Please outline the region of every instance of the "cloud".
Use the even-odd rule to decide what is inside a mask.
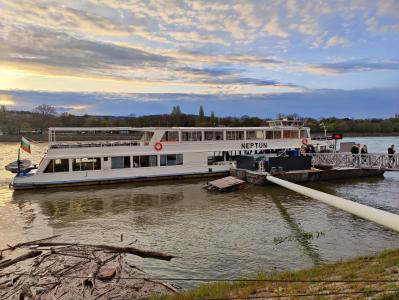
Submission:
[[[235,116],[250,115],[262,117],[275,117],[277,113],[296,113],[303,116],[318,117],[326,117],[330,116],[355,118],[392,117],[399,109],[397,98],[399,89],[373,89],[351,90],[352,91],[326,89],[303,92],[272,94],[260,94],[256,95],[244,94],[233,94],[227,95],[221,94],[195,95],[184,93],[174,93],[162,94],[158,93],[144,94],[125,93],[121,94],[115,93],[108,94],[100,93],[54,93],[27,91],[0,91],[1,94],[8,95],[16,100],[16,109],[29,110],[43,103],[65,108],[82,105],[91,106],[85,111],[73,111],[73,113],[80,114],[87,113],[97,115],[120,115],[124,116],[134,113],[138,115],[161,113],[170,113],[173,106],[180,105],[183,112],[197,114],[199,105],[204,105],[207,115],[211,111],[215,112],[217,116]]]
[[[376,2],[377,10],[377,14],[381,16],[387,15],[395,17],[398,19],[399,19],[399,2],[396,0],[386,0],[382,1],[378,1]]]
[[[279,24],[278,18],[276,15],[271,18],[271,19],[263,28],[263,30],[267,35],[279,37],[284,38],[285,38],[289,35],[284,31],[282,30]]]
[[[6,85],[2,83],[1,87],[24,85],[23,78],[28,76],[31,83],[51,81],[49,89],[55,88],[62,78],[68,78],[70,85],[65,90],[79,89],[86,90],[84,84],[93,79],[100,91],[106,85],[124,92],[127,85],[130,91],[141,85],[154,86],[154,90],[167,86],[176,91],[193,89],[193,93],[218,90],[227,93],[249,92],[258,93],[260,88],[285,88],[289,91],[315,82],[309,73],[327,75],[354,72],[367,72],[378,68],[377,64],[384,61],[384,57],[395,57],[393,50],[398,43],[393,34],[399,27],[397,20],[397,2],[392,0],[372,2],[360,0],[331,2],[318,0],[300,1],[291,0],[283,1],[187,1],[172,0],[162,1],[141,1],[93,0],[67,1],[29,0],[23,1],[3,0],[0,4],[1,15],[0,26],[0,63],[2,68],[18,70],[29,75],[11,76]],[[349,61],[358,58],[354,50],[362,48],[361,55],[375,58],[375,65]],[[354,63],[345,66],[329,63],[336,55],[335,51],[339,51],[340,59]],[[378,66],[383,70],[393,70],[386,66]],[[58,81],[48,79],[58,77]]]
[[[349,41],[346,38],[338,36],[334,36],[332,37],[326,41],[325,46],[327,48],[335,46],[344,46],[344,47],[349,45]]]
[[[276,66],[284,62],[274,58],[240,55],[204,56],[200,53],[176,52],[173,57],[169,51],[151,51],[88,39],[79,38],[60,31],[52,31],[46,28],[34,26],[20,27],[6,25],[0,31],[0,63],[17,68],[21,68],[38,74],[63,75],[92,78],[106,78],[118,80],[126,80],[178,82],[190,82],[196,84],[224,84],[271,85],[269,80],[262,80],[240,76],[246,65],[254,65],[268,67]],[[241,67],[226,67],[226,65],[237,64]],[[201,58],[204,62],[198,62]]]
[[[3,33],[0,37],[0,56],[4,63],[9,63],[34,64],[69,69],[73,69],[80,72],[84,72],[94,70],[100,70],[114,66],[119,66],[140,67],[148,65],[155,66],[162,66],[166,63],[174,60],[161,55],[150,53],[140,49],[134,49],[86,39],[80,39],[62,32],[53,31],[40,27],[22,27],[6,26],[2,29]]]
[[[374,61],[370,60],[368,61],[347,61],[328,63],[320,64],[307,67],[308,71],[323,74],[337,74],[355,72],[364,72],[386,70],[399,70],[399,60],[385,61]]]
[[[399,21],[398,23],[388,24],[384,24],[386,25],[380,24],[380,23],[379,19],[376,17],[372,17],[366,21],[367,29],[370,32],[374,33],[378,33],[382,34],[388,32],[399,32]]]

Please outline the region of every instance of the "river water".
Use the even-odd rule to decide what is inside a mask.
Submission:
[[[0,143],[0,248],[19,242],[60,234],[63,240],[124,245],[135,241],[134,246],[167,252],[179,256],[170,262],[130,257],[133,262],[154,277],[205,278],[235,278],[262,271],[297,269],[374,253],[387,249],[399,247],[399,234],[339,210],[276,186],[261,187],[248,185],[244,190],[226,194],[210,193],[202,189],[205,180],[197,181],[115,185],[107,187],[75,188],[56,190],[12,191],[7,187],[12,175],[4,170],[4,165],[16,158],[17,143]],[[338,196],[399,214],[399,173],[386,172],[384,177],[313,183],[307,186]],[[344,141],[354,140],[368,145],[369,152],[386,152],[387,145],[394,144],[399,148],[399,137],[353,138]],[[45,144],[32,144],[34,154],[45,150]],[[198,283],[194,282],[177,282],[181,287],[188,287]],[[306,233],[314,233],[314,239],[305,238]],[[119,241],[122,233],[125,241]],[[316,232],[323,232],[318,238]]]

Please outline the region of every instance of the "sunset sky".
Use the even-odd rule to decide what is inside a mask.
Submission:
[[[188,1],[123,1],[111,0],[33,1],[0,0],[0,105],[6,105],[8,109],[29,110],[42,103],[54,105],[58,111],[77,114],[138,115],[170,112],[173,105],[179,104],[184,112],[197,114],[200,103],[204,105],[207,115],[213,110],[218,115],[252,115],[271,117],[278,113],[298,113],[305,116],[386,117],[399,113],[399,0],[367,1]]]

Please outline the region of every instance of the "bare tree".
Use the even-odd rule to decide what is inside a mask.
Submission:
[[[47,104],[42,104],[33,109],[33,113],[40,114],[38,115],[45,116],[55,116],[57,113],[55,107],[52,106]]]
[[[33,118],[34,122],[33,122],[35,127],[43,129],[48,127],[51,121],[57,114],[56,110],[53,106],[46,104],[42,104],[33,109],[33,114],[34,112]]]

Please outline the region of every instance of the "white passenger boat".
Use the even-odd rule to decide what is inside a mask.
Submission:
[[[15,189],[20,189],[99,184],[166,179],[219,176],[227,174],[235,162],[236,157],[240,155],[267,156],[276,156],[287,150],[298,150],[304,143],[313,144],[319,152],[333,147],[334,141],[326,139],[312,139],[310,135],[310,129],[295,121],[282,120],[269,122],[269,126],[261,127],[208,127],[134,128],[129,127],[57,128],[49,128],[49,143],[47,151],[41,161],[36,168],[27,170],[16,175],[9,186]],[[74,141],[64,141],[73,137]],[[118,136],[118,140],[113,139]]]

